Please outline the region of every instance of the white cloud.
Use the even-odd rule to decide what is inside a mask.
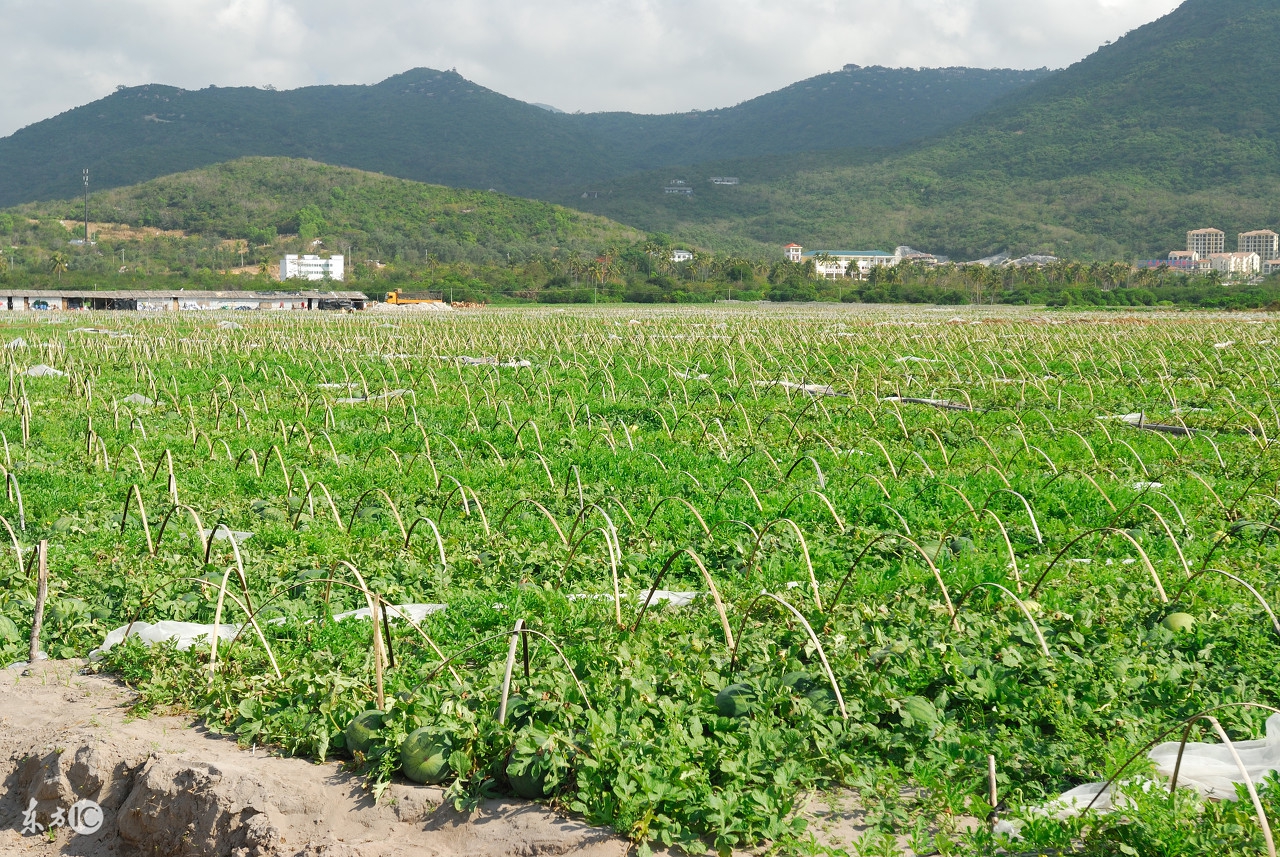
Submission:
[[[1080,59],[1105,42],[1174,9],[1178,0],[661,0],[225,0],[0,0],[0,18],[5,24],[0,60],[0,135],[111,93],[115,86],[157,82],[187,87],[273,84],[282,89],[322,83],[370,83],[416,66],[451,68],[490,88],[524,100],[550,103],[567,110],[662,112],[726,106],[849,63],[907,66],[1060,67]]]

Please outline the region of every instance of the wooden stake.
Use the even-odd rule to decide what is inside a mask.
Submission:
[[[988,754],[988,800],[992,809],[991,814],[991,820],[993,825],[996,817],[996,807],[998,803],[998,796],[996,774],[996,760],[994,755]]]
[[[34,664],[40,652],[40,644],[39,640],[42,628],[43,616],[47,597],[48,581],[47,553],[48,545],[47,540],[42,540],[37,546],[38,567],[37,590],[30,641],[29,658],[29,664]]]
[[[517,646],[518,642],[524,637],[523,630],[524,626],[523,619],[519,619],[516,623],[510,639],[498,716],[499,723],[504,725],[507,712],[512,675],[514,668]]]

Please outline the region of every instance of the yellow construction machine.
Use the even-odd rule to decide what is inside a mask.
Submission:
[[[389,304],[396,305],[435,304],[443,304],[444,302],[441,297],[434,297],[430,296],[423,298],[408,297],[403,295],[400,289],[387,293],[385,302]]]

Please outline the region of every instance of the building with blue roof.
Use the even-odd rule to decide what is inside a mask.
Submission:
[[[905,261],[918,262],[926,264],[938,264],[938,257],[915,251],[908,247],[898,247],[893,253],[876,250],[817,250],[805,251],[799,244],[791,244],[784,247],[787,260],[798,263],[812,260],[819,275],[829,279],[854,275],[850,268],[856,266],[856,277],[865,277],[873,267],[893,267]],[[830,257],[830,261],[817,262],[817,257]]]

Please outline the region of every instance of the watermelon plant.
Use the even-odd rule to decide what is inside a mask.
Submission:
[[[1275,446],[1279,325],[1270,317],[908,312],[895,308],[683,311],[522,311],[414,316],[241,315],[231,327],[199,315],[97,316],[11,316],[1,431],[0,657],[25,658],[35,598],[34,546],[47,540],[50,581],[42,644],[52,657],[87,657],[116,629],[130,629],[94,662],[139,690],[139,709],[185,712],[238,739],[313,758],[344,758],[378,796],[395,778],[441,785],[460,807],[497,792],[548,802],[651,848],[875,851],[909,837],[917,853],[983,853],[1036,848],[1107,854],[1259,853],[1279,803],[1277,783],[1257,783],[1258,802],[1219,803],[1150,789],[1107,816],[1051,819],[1034,808],[1071,787],[1116,776],[1131,790],[1152,740],[1211,709],[1233,739],[1261,736],[1267,706],[1279,706],[1280,465]],[[860,845],[824,840],[822,802],[854,793],[872,831]],[[166,620],[226,626],[218,636],[148,644],[136,633]],[[1020,845],[959,821],[991,814],[1023,822]],[[1220,740],[1203,718],[1190,725],[1190,740]],[[991,807],[988,757],[994,757],[997,807]]]

